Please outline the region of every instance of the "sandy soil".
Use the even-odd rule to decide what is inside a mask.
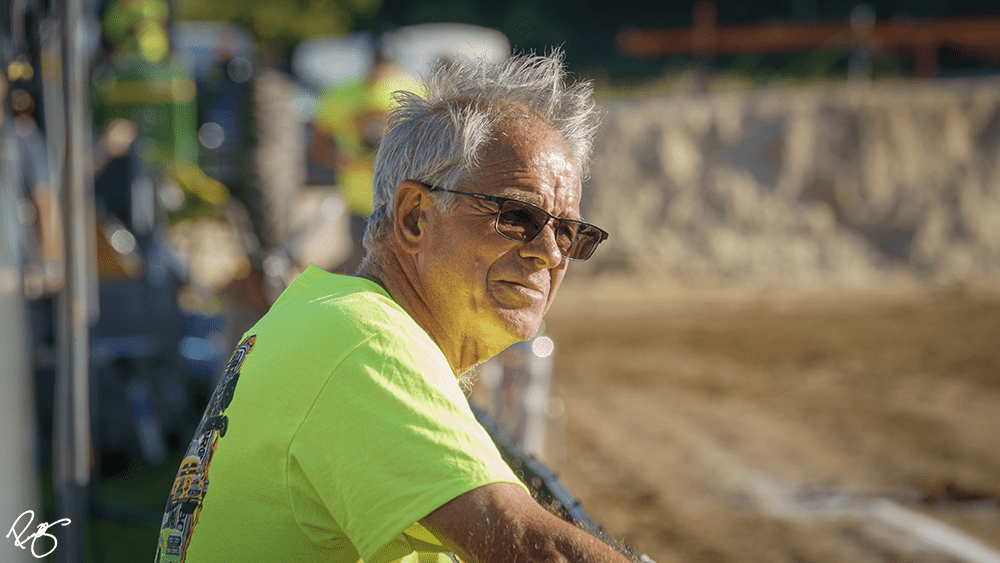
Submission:
[[[592,516],[610,532],[659,562],[891,562],[1000,561],[1000,292],[966,287],[942,290],[886,288],[877,292],[684,291],[651,283],[609,282],[565,287],[547,318],[547,329],[557,342],[555,394],[566,406],[558,432],[565,447],[549,462]]]

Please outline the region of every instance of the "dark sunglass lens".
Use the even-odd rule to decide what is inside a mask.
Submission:
[[[570,220],[561,220],[556,230],[556,242],[559,249],[563,255],[567,255],[571,248],[575,239],[576,239],[580,230],[581,224]]]
[[[497,228],[500,233],[514,240],[521,241],[528,241],[535,237],[545,224],[547,217],[543,211],[530,205],[515,201],[505,201],[497,217]]]
[[[595,227],[587,225],[582,228],[577,234],[568,250],[565,254],[568,258],[575,260],[587,260],[592,254],[602,239],[602,232]]]

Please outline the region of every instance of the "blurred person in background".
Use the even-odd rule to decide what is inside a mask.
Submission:
[[[373,213],[365,234],[366,257],[357,276],[333,275],[312,265],[295,280],[259,322],[247,332],[227,366],[178,473],[164,515],[156,561],[412,561],[451,561],[449,553],[467,561],[625,561],[604,543],[543,509],[502,459],[487,433],[476,421],[460,385],[460,377],[480,362],[535,334],[572,260],[586,260],[608,233],[580,219],[581,177],[587,173],[592,141],[599,118],[588,83],[566,84],[562,52],[546,56],[518,55],[499,65],[454,64],[439,66],[426,83],[426,96],[400,92],[400,107],[393,112],[375,166]]]
[[[350,230],[355,247],[353,253],[337,270],[347,273],[355,273],[364,254],[362,243],[366,222],[372,211],[372,179],[378,147],[384,135],[387,116],[396,104],[392,93],[399,91],[421,93],[422,85],[393,59],[384,53],[382,48],[375,46],[375,62],[368,74],[359,80],[328,88],[319,100],[310,147],[310,156],[313,161],[333,171],[337,188],[343,196],[350,212]]]

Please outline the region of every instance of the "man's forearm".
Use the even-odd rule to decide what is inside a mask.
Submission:
[[[627,559],[599,539],[551,514],[539,505],[521,488],[511,484],[494,484],[471,491],[447,503],[423,520],[424,524],[437,535],[467,563],[573,562],[578,563],[628,563]]]

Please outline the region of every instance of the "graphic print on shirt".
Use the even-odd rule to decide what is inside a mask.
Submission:
[[[248,337],[237,347],[213,393],[173,484],[162,522],[155,563],[182,563],[208,489],[208,471],[218,441],[226,436],[229,420],[225,413],[233,399],[243,363],[252,350],[256,340],[256,335]]]

